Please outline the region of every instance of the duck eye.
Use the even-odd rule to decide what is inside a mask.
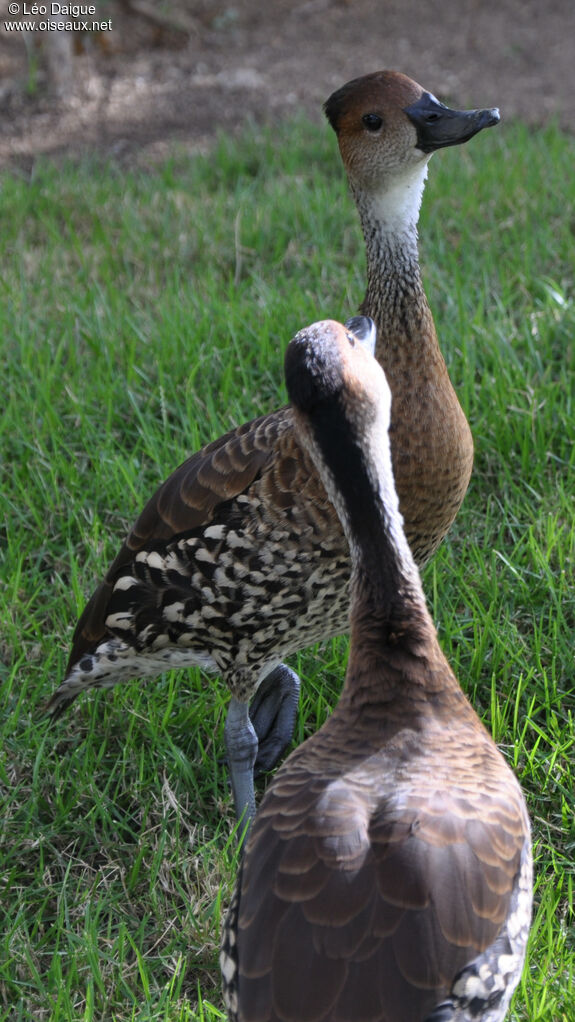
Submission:
[[[381,127],[383,123],[383,119],[378,115],[374,113],[369,113],[362,116],[362,121],[365,126],[368,130],[373,132],[378,131]]]

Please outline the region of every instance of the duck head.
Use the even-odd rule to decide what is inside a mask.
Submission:
[[[452,110],[407,76],[396,71],[380,71],[352,80],[332,94],[324,105],[324,111],[337,136],[341,154],[354,194],[381,191],[396,184],[399,179],[425,179],[425,167],[432,153],[437,149],[464,143],[484,128],[499,122],[499,111],[495,108],[480,110]]]
[[[316,323],[299,332],[288,345],[285,358],[285,379],[298,436],[312,457],[328,494],[337,509],[350,546],[356,552],[354,574],[359,563],[371,564],[386,552],[387,585],[393,588],[402,579],[419,586],[418,574],[405,537],[393,475],[389,435],[392,395],[384,370],[373,356],[376,328],[369,317],[355,317],[344,325],[329,320]]]
[[[300,430],[305,433],[310,433],[310,419],[319,428],[325,427],[329,438],[329,446],[337,444],[342,422],[353,423],[353,432],[360,436],[369,428],[372,432],[374,421],[378,421],[378,433],[387,434],[390,422],[391,392],[384,372],[375,359],[376,329],[374,322],[368,316],[354,316],[343,325],[333,320],[320,321],[300,331],[289,344],[285,359],[285,375],[288,392]]]

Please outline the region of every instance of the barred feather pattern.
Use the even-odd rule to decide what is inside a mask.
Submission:
[[[88,604],[76,628],[65,682],[54,695],[47,709],[58,714],[85,687],[104,688],[134,677],[153,677],[169,667],[198,666],[225,674],[229,690],[240,699],[249,699],[257,687],[262,668],[301,647],[347,630],[349,607],[349,553],[333,507],[293,434],[291,410],[283,409],[232,432],[189,459],[168,480],[147,505],[106,576]]]

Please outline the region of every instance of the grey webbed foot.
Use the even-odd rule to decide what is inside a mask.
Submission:
[[[280,664],[263,679],[250,705],[249,715],[258,739],[258,748],[255,762],[254,775],[258,776],[273,769],[283,756],[293,737],[299,702],[300,680],[297,674],[284,664]]]

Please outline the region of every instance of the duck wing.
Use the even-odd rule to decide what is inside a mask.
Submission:
[[[122,570],[140,550],[169,542],[182,534],[203,529],[219,520],[225,521],[232,501],[251,487],[274,455],[274,449],[280,439],[291,431],[291,415],[286,408],[238,426],[191,456],[174,471],[152,496],[137,519],[102,581],[93,594],[79,619],[74,634],[66,673],[107,634],[105,624],[108,605],[115,581]]]

